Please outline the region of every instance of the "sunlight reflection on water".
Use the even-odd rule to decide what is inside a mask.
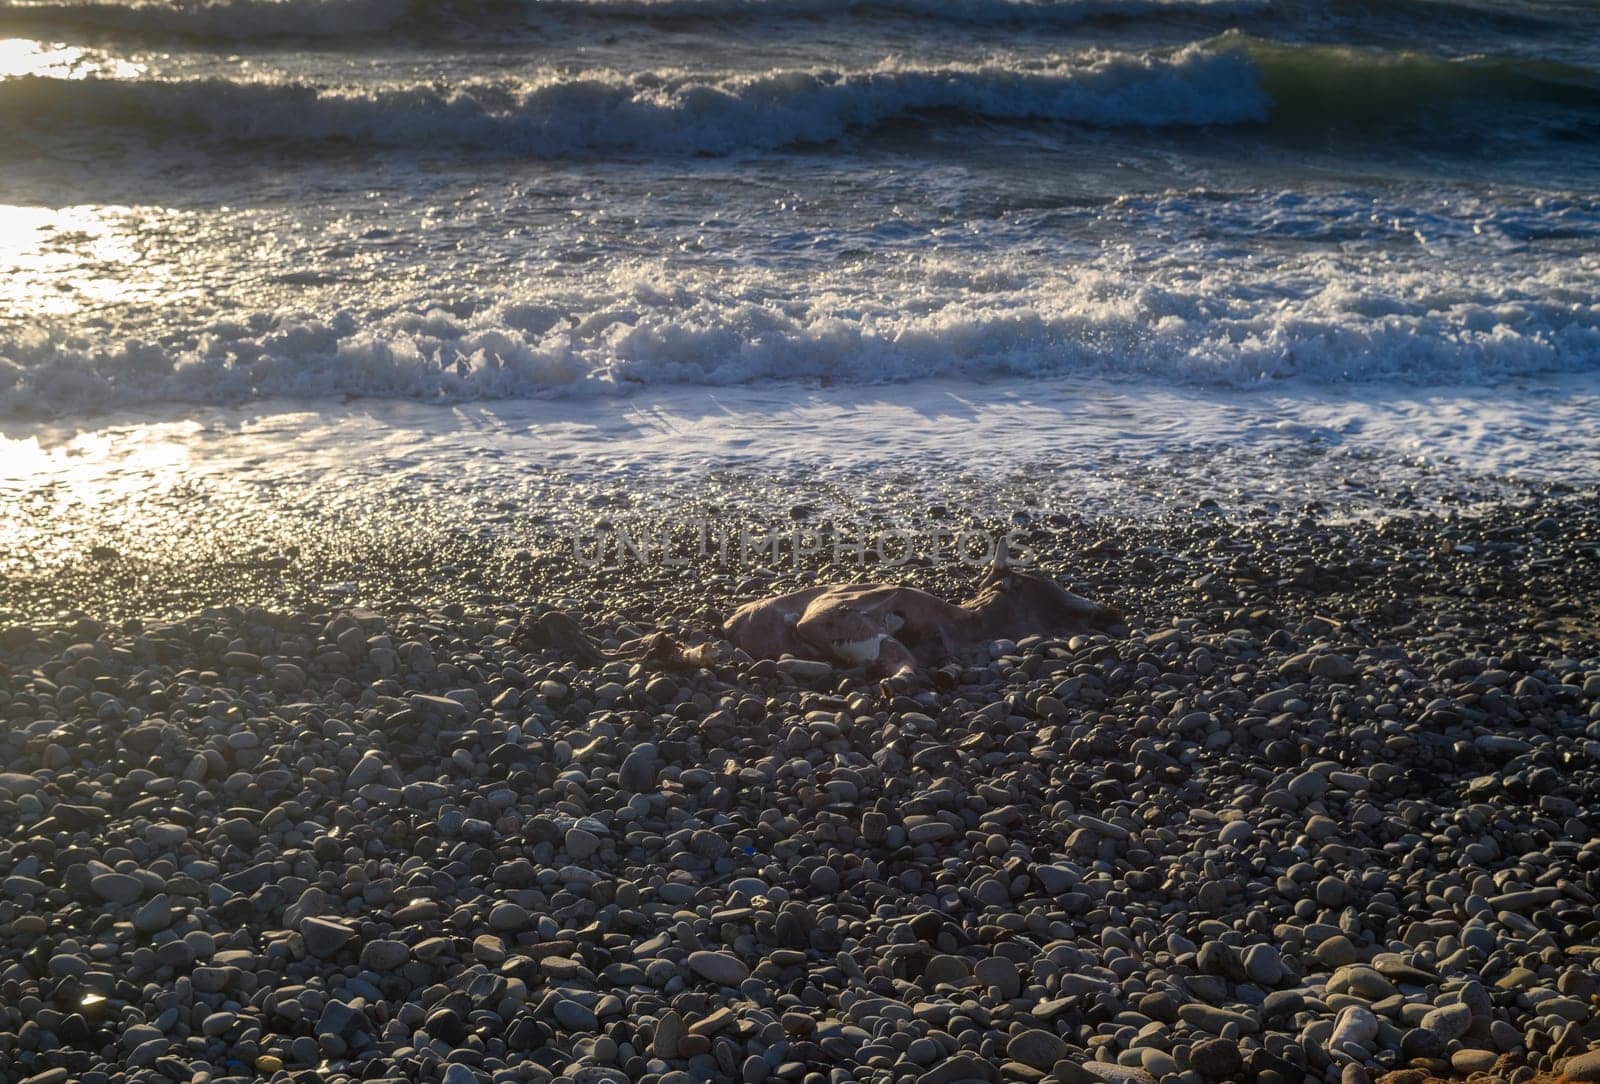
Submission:
[[[166,265],[145,259],[140,241],[161,229],[160,217],[167,212],[111,205],[83,205],[58,207],[0,204],[0,276],[5,278],[5,312],[0,315],[0,323],[35,316],[64,316],[104,306],[140,300],[166,290]]]
[[[0,79],[24,76],[46,76],[54,78],[86,78],[91,76],[113,78],[134,78],[143,72],[144,65],[96,51],[78,47],[23,38],[2,38],[0,42]]]

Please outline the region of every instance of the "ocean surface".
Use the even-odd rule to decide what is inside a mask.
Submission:
[[[473,403],[576,449],[660,408],[713,434],[724,408],[756,436],[803,443],[823,459],[918,402],[964,405],[913,410],[930,448],[947,438],[972,458],[1020,447],[1217,442],[1269,430],[1276,440],[1375,441],[1399,456],[1439,455],[1474,468],[1600,478],[1600,6],[1593,0],[222,0],[204,2],[0,2],[0,431],[15,448],[127,419],[284,415],[400,399],[446,412]],[[382,423],[414,430],[428,414],[408,407]]]

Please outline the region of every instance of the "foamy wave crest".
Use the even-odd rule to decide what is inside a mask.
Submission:
[[[107,345],[105,332],[32,329],[0,334],[0,411],[50,414],[160,401],[235,402],[260,397],[364,396],[438,401],[616,393],[655,384],[724,385],[794,380],[899,381],[936,376],[984,377],[1076,374],[1152,379],[1179,385],[1262,387],[1287,379],[1333,384],[1388,380],[1459,385],[1549,373],[1600,371],[1600,258],[1585,257],[1558,270],[1443,267],[1360,281],[1322,259],[1259,276],[1202,268],[1160,287],[1128,271],[1084,270],[1054,276],[943,264],[930,256],[916,270],[915,285],[868,297],[856,283],[820,283],[809,296],[793,283],[671,275],[661,266],[616,269],[604,289],[585,298],[502,297],[461,316],[421,301],[407,314],[370,318],[250,312],[181,335]]]
[[[224,81],[132,81],[27,77],[0,82],[0,123],[21,126],[40,139],[61,132],[132,130],[154,137],[200,134],[220,140],[301,143],[339,142],[402,148],[462,147],[551,156],[594,152],[716,154],[827,142],[901,118],[952,116],[957,119],[1153,127],[1225,124],[1262,120],[1268,107],[1254,68],[1242,52],[1190,48],[1166,55],[1107,54],[1062,66],[961,66],[922,68],[889,64],[856,72],[776,71],[758,75],[706,78],[678,71],[552,77],[530,85],[478,84],[447,92],[426,86],[372,92]]]
[[[107,0],[64,1],[0,5],[0,28],[31,33],[85,31],[136,36],[165,36],[228,40],[245,40],[280,37],[319,38],[356,37],[391,30],[407,19],[411,8],[410,0],[180,0],[168,3],[149,0],[128,4]]]

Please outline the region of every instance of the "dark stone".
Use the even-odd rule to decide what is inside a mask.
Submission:
[[[424,1028],[431,1037],[449,1044],[458,1044],[466,1038],[468,1031],[467,1023],[454,1009],[442,1008],[435,1011],[426,1018]]]
[[[1188,1065],[1203,1076],[1216,1080],[1233,1079],[1243,1067],[1243,1061],[1237,1042],[1221,1038],[1205,1040],[1195,1044],[1190,1053]]]
[[[104,820],[107,815],[104,810],[93,806],[62,803],[58,803],[50,812],[60,827],[68,831],[80,831],[94,826]]]

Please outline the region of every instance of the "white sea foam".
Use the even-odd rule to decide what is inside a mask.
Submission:
[[[687,273],[656,262],[617,266],[569,295],[528,296],[515,288],[461,316],[419,300],[409,311],[386,315],[241,312],[195,329],[170,328],[163,337],[106,342],[102,332],[41,323],[0,333],[0,410],[56,413],[155,401],[230,402],[266,396],[361,396],[445,401],[620,392],[662,384],[728,385],[813,380],[872,383],[954,375],[982,378],[1087,374],[1207,387],[1250,388],[1293,379],[1333,386],[1384,380],[1455,384],[1600,369],[1600,257],[1590,253],[1543,268],[1519,262],[1423,265],[1360,277],[1327,256],[1250,271],[1221,265],[1178,266],[1151,281],[1134,269],[1099,266],[1044,273],[994,255],[989,266],[922,255],[890,280],[819,276],[802,295],[791,280],[757,273]]]

